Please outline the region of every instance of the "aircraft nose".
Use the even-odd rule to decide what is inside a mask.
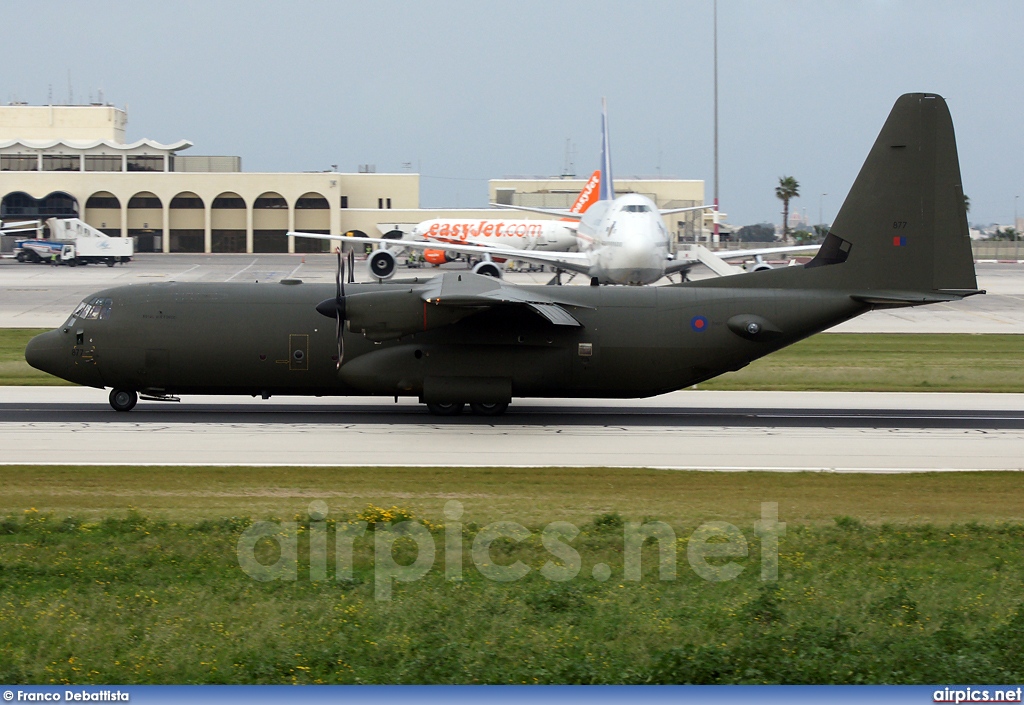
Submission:
[[[67,355],[61,355],[61,331],[54,330],[33,337],[29,342],[25,351],[25,358],[29,365],[47,373],[59,376],[62,367],[61,362]]]

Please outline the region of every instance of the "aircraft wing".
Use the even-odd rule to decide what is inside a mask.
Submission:
[[[550,209],[504,204],[489,203],[489,205],[496,208],[517,210],[549,215],[576,220],[581,220],[585,213],[564,209]]]
[[[555,325],[578,327],[582,325],[561,305],[585,308],[593,307],[579,305],[569,296],[528,290],[495,278],[467,273],[447,272],[432,280],[421,291],[421,298],[427,303],[436,305],[475,308],[485,308],[497,305],[524,305]]]
[[[663,216],[678,213],[699,210],[704,210],[714,208],[710,203],[709,205],[694,206],[669,209],[659,209],[659,213]]]
[[[478,257],[483,255],[550,266],[567,271],[589,274],[592,264],[591,257],[587,253],[571,252],[555,252],[531,250],[523,250],[505,247],[485,245],[459,245],[428,241],[401,241],[402,246],[422,250],[441,250]]]
[[[514,248],[486,245],[452,244],[442,242],[411,240],[394,241],[395,246],[423,250],[439,250],[479,257],[487,255],[494,257],[550,266],[565,271],[576,272],[589,275],[592,264],[590,256],[586,253],[570,252],[554,252],[530,250],[522,250]],[[338,235],[330,235],[296,232],[288,232],[289,235],[364,244],[369,241],[365,238],[360,238]]]
[[[320,233],[309,233],[297,231],[290,231],[285,235],[292,236],[303,237],[313,239],[332,240],[350,242],[360,242],[364,244],[373,242],[368,238],[358,238],[350,236],[322,234]],[[390,240],[384,242],[391,242]]]
[[[820,244],[813,244],[809,245],[803,245],[769,248],[765,248],[741,250],[725,250],[715,251],[715,254],[722,259],[732,259],[761,256],[778,253],[784,253],[817,250],[820,248]]]

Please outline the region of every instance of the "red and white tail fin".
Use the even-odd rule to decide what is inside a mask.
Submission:
[[[576,213],[585,213],[589,207],[598,201],[599,196],[601,173],[600,169],[595,170],[584,186],[571,208],[571,212]]]

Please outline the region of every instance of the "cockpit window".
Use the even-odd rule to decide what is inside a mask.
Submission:
[[[637,205],[626,205],[621,209],[625,212],[651,212],[648,206],[641,204]]]
[[[75,310],[71,317],[83,320],[105,320],[110,318],[112,306],[112,300],[108,298],[94,298],[94,299],[82,302]]]

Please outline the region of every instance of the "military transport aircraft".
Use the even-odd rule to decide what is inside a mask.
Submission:
[[[433,278],[342,286],[341,263],[336,287],[285,280],[278,283],[158,283],[111,288],[86,298],[61,328],[33,337],[24,353],[31,366],[78,384],[111,389],[109,403],[120,412],[132,409],[140,393],[156,399],[192,394],[413,396],[437,414],[459,413],[467,403],[481,416],[502,413],[514,397],[644,397],[681,389],[723,373],[874,308],[901,307],[957,300],[978,293],[952,122],[945,102],[939,95],[915,93],[897,100],[818,254],[806,265],[657,287],[576,287],[520,286],[468,272],[447,272]]]
[[[614,284],[641,285],[653,283],[673,273],[684,273],[699,262],[697,257],[677,257],[670,252],[671,237],[662,220],[665,215],[713,208],[711,204],[660,210],[651,199],[639,194],[626,194],[616,198],[613,183],[606,101],[602,101],[601,140],[601,161],[597,176],[597,202],[586,201],[585,207],[561,210],[497,204],[493,206],[557,216],[564,220],[574,221],[571,226],[563,224],[562,229],[573,235],[572,248],[556,244],[528,251],[483,237],[470,243],[438,242],[441,238],[427,237],[431,242],[402,240],[401,246],[433,253],[441,251],[479,258],[473,269],[474,273],[501,278],[502,270],[494,259],[515,260],[550,266],[556,270],[556,284],[562,271],[580,273],[590,277],[592,284]],[[371,274],[378,279],[389,279],[397,270],[397,260],[390,250],[382,248],[373,253],[367,261]],[[718,259],[733,259],[816,249],[818,245],[729,251],[717,253]],[[352,237],[290,231],[288,235],[329,240],[352,241]],[[718,274],[732,270],[728,265],[713,261],[709,264]],[[755,269],[769,269],[767,263]],[[580,197],[589,194],[586,186]],[[708,258],[716,256],[705,250]],[[588,186],[596,181],[592,175]]]

